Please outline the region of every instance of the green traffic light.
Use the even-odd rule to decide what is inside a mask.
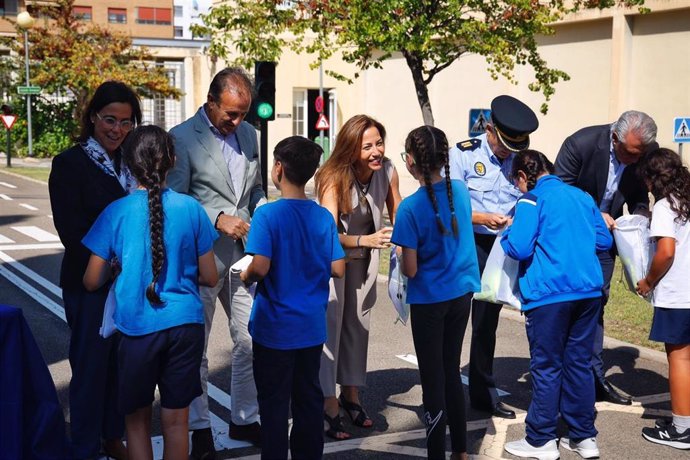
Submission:
[[[257,110],[257,114],[260,118],[267,119],[271,117],[273,113],[273,108],[269,103],[263,102],[258,105]]]

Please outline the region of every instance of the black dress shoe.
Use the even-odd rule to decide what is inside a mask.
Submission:
[[[247,441],[259,447],[261,443],[261,425],[257,422],[246,425],[239,425],[235,424],[231,421],[229,424],[229,437],[234,440]]]
[[[632,401],[630,397],[623,394],[607,381],[605,380],[601,382],[597,380],[595,383],[596,401],[604,401],[621,405],[631,405]]]
[[[511,409],[500,401],[496,403],[496,404],[491,412],[492,417],[508,418],[512,419],[515,418],[515,411]]]
[[[194,460],[215,460],[216,454],[211,428],[192,430],[191,444],[192,446],[190,456]]]

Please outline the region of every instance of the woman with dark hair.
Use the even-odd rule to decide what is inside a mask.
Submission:
[[[383,227],[383,207],[387,207],[390,220],[394,222],[396,209],[401,200],[398,175],[391,161],[385,158],[385,130],[382,124],[367,115],[358,115],[349,119],[342,127],[331,156],[315,175],[317,195],[320,203],[330,211],[338,227],[340,242],[345,250],[347,259],[345,277],[331,281],[327,315],[328,337],[322,356],[320,378],[325,400],[325,419],[328,425],[327,435],[335,439],[346,439],[350,437],[343,427],[338,404],[345,410],[354,425],[364,428],[372,428],[373,422],[362,407],[359,396],[359,387],[366,386],[366,365],[369,333],[370,311],[376,300],[376,280],[379,263],[379,250],[389,246],[392,227]],[[336,382],[341,385],[340,399],[336,399]]]
[[[201,393],[200,370],[204,341],[204,323],[203,308],[198,285],[213,286],[218,280],[213,251],[213,242],[218,236],[206,213],[194,198],[169,190],[165,185],[167,174],[176,160],[171,136],[158,126],[144,126],[136,129],[127,141],[124,150],[125,163],[140,185],[131,194],[109,205],[98,218],[83,240],[84,245],[92,252],[83,280],[86,290],[95,291],[111,278],[111,260],[116,257],[121,266],[114,289],[116,305],[114,323],[121,335],[118,351],[119,393],[119,410],[125,415],[128,456],[133,459],[152,459],[151,432],[152,404],[156,387],[161,391],[161,421],[164,444],[163,457],[170,460],[187,460],[189,450],[188,419],[189,403]],[[148,238],[142,238],[142,230],[147,228]]]
[[[121,82],[109,81],[99,86],[84,111],[79,143],[54,157],[49,180],[49,188],[54,224],[65,249],[60,276],[66,318],[71,330],[69,357],[72,374],[70,385],[70,427],[74,459],[94,458],[102,451],[118,460],[128,458],[122,440],[124,421],[117,408],[116,371],[117,334],[106,339],[98,335],[110,283],[95,292],[87,292],[81,282],[89,259],[89,250],[81,244],[81,240],[104,208],[136,187],[136,182],[122,160],[121,145],[133,127],[141,122],[141,110],[138,97],[130,87]]]
[[[639,162],[637,172],[655,198],[649,235],[656,240],[656,249],[648,273],[637,285],[638,294],[652,297],[654,312],[649,339],[664,343],[668,361],[672,420],[658,420],[654,427],[642,428],[642,436],[649,441],[683,450],[690,449],[690,364],[690,285],[687,280],[690,269],[690,173],[679,155],[670,149],[660,148],[645,155]]]
[[[526,438],[505,444],[505,450],[515,456],[554,460],[560,457],[557,441],[557,428],[559,413],[568,426],[568,437],[561,438],[560,446],[585,458],[600,457],[596,439],[594,378],[591,370],[592,344],[600,311],[603,276],[596,252],[609,249],[614,241],[592,197],[578,188],[566,184],[553,174],[554,166],[541,152],[524,149],[513,159],[512,179],[523,194],[517,203],[513,224],[502,233],[501,245],[507,255],[520,261],[519,287],[530,351],[530,370],[532,378],[533,395],[526,419]]]

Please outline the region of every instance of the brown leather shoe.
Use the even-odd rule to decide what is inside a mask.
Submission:
[[[192,447],[190,457],[194,460],[215,460],[216,454],[211,427],[201,429],[193,430],[191,440]]]

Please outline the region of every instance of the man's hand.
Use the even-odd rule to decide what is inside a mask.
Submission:
[[[506,226],[510,222],[510,218],[504,215],[495,213],[484,213],[483,217],[479,223],[493,230],[498,230]]]
[[[228,214],[221,214],[218,218],[216,227],[218,231],[225,235],[230,236],[233,240],[237,240],[247,235],[250,227],[248,223],[244,222],[240,217],[227,215]]]
[[[644,278],[637,282],[636,291],[640,296],[647,297],[651,292],[653,288],[648,281],[647,278]]]
[[[616,226],[615,219],[613,219],[611,215],[607,213],[603,212],[601,212],[602,217],[606,225],[609,230],[613,230]]]

